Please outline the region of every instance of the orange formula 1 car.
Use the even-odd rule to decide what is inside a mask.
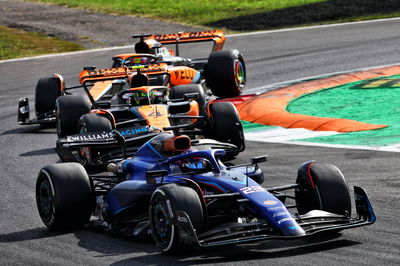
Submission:
[[[125,79],[113,79],[101,97],[96,101],[89,95],[90,102],[86,96],[76,95],[65,95],[58,98],[56,103],[57,117],[57,130],[59,137],[56,150],[62,161],[72,161],[79,162],[87,166],[97,166],[106,164],[134,154],[143,143],[164,131],[173,131],[176,135],[185,134],[196,140],[199,147],[225,148],[229,156],[233,156],[244,150],[245,146],[242,125],[239,119],[237,111],[233,104],[229,102],[219,102],[205,97],[202,86],[198,84],[180,85],[176,86],[172,89],[165,86],[148,86],[134,87]],[[93,90],[109,82],[107,74],[102,77],[96,76],[82,78],[84,90],[90,92],[89,87]],[[121,150],[121,145],[127,147]]]
[[[223,32],[219,30],[214,31],[193,32],[156,35],[144,34],[133,36],[140,39],[135,46],[135,53],[118,55],[114,56],[112,68],[108,69],[97,69],[93,67],[87,67],[81,72],[80,77],[81,86],[67,88],[61,75],[55,74],[51,77],[40,79],[36,87],[35,96],[36,119],[30,119],[28,98],[20,98],[18,112],[18,121],[21,125],[34,124],[54,124],[56,119],[56,100],[59,96],[68,94],[67,90],[82,87],[85,79],[99,77],[104,83],[98,83],[87,93],[92,103],[98,101],[105,93],[109,93],[109,87],[113,79],[125,79],[130,83],[130,87],[150,86],[166,86],[174,90],[175,86],[197,84],[202,86],[205,95],[213,95],[223,98],[239,96],[246,83],[246,71],[244,59],[238,50],[222,50],[225,40]],[[213,42],[212,51],[208,58],[190,59],[179,56],[179,46],[184,43]],[[168,49],[166,45],[174,45],[175,49]],[[186,93],[192,93],[191,89],[187,89]]]

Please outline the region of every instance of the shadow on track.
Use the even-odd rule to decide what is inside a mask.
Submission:
[[[355,17],[372,15],[377,14],[388,14],[400,12],[400,6],[398,0],[387,0],[383,1],[369,0],[355,0],[351,1],[343,0],[329,0],[322,2],[276,10],[269,12],[255,13],[255,14],[220,20],[206,25],[217,28],[226,28],[230,30],[241,31],[248,31],[263,30],[308,24],[319,22],[326,22]]]
[[[23,134],[56,134],[56,130],[54,128],[37,125],[33,125],[31,126],[23,126],[2,132],[0,135]]]
[[[282,258],[324,251],[361,244],[360,242],[346,239],[338,239],[342,234],[314,236],[299,240],[290,240],[284,241],[280,240],[267,242],[225,247],[217,247],[199,250],[193,249],[184,250],[185,255],[173,256],[162,255],[153,243],[149,243],[139,242],[129,238],[115,237],[110,234],[106,235],[102,234],[94,235],[90,232],[80,231],[75,234],[80,240],[78,245],[91,251],[95,251],[104,254],[104,256],[110,256],[124,254],[132,254],[131,258],[122,260],[114,263],[111,265],[119,265],[136,264],[140,262],[153,264],[159,256],[160,265],[182,263],[186,264],[223,263],[239,261],[250,261],[254,260]],[[145,253],[147,255],[140,255],[136,253]]]
[[[34,240],[53,237],[55,236],[59,236],[70,232],[59,232],[49,231],[47,228],[43,227],[42,228],[38,228],[25,230],[17,232],[14,232],[6,234],[1,234],[0,237],[0,243],[10,243],[23,241]]]
[[[33,156],[37,156],[53,154],[55,153],[54,148],[44,148],[46,149],[42,149],[33,151],[26,152],[19,155],[19,156],[26,157]]]

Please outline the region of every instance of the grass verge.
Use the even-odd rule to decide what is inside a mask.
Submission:
[[[150,0],[143,1],[133,0],[116,0],[112,1],[106,0],[24,0],[55,4],[92,10],[97,12],[110,13],[148,17],[192,25],[199,25],[236,31],[260,30],[302,25],[319,24],[335,22],[354,21],[380,18],[395,17],[400,15],[400,6],[397,0],[387,0],[383,1],[371,0],[248,0]]]
[[[0,60],[22,57],[32,56],[44,54],[66,52],[72,51],[83,50],[84,48],[77,44],[64,41],[57,38],[50,37],[46,35],[37,33],[26,32],[21,30],[0,26]]]

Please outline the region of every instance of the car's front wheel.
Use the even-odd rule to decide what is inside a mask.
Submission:
[[[95,198],[91,182],[85,170],[80,164],[74,163],[62,163],[49,165],[41,169],[38,176],[36,184],[36,201],[39,214],[44,224],[50,229],[55,230],[59,230],[80,228],[88,223],[95,205]]]
[[[304,214],[312,210],[321,210],[337,214],[346,215],[351,216],[351,199],[349,189],[346,181],[341,171],[335,166],[331,164],[325,164],[309,161],[300,166],[298,172],[296,183],[301,185],[295,190],[296,202],[299,213]]]
[[[156,244],[161,250],[163,253],[170,254],[177,253],[184,243],[183,242],[179,235],[179,229],[177,226],[177,222],[180,217],[178,212],[180,211],[187,214],[193,227],[193,229],[200,233],[204,226],[204,215],[202,206],[199,197],[195,191],[188,187],[179,186],[175,184],[168,184],[159,187],[152,195],[149,209],[150,221],[150,226],[153,238]],[[185,217],[181,217],[181,219],[186,219]]]

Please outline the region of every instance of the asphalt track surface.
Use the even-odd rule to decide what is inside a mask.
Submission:
[[[40,219],[36,209],[34,187],[37,173],[42,166],[58,161],[53,149],[56,139],[54,130],[41,130],[36,126],[19,126],[16,121],[17,102],[20,97],[28,96],[33,104],[34,87],[38,79],[56,72],[61,73],[69,85],[77,85],[77,74],[84,65],[94,64],[100,67],[110,66],[110,56],[123,50],[54,57],[25,61],[20,61],[0,64],[0,144],[1,148],[0,225],[0,265],[45,265],[49,264],[76,265],[174,264],[178,263],[189,264],[270,265],[354,265],[358,264],[379,265],[400,265],[400,180],[400,154],[387,152],[247,142],[247,148],[235,162],[244,162],[254,155],[269,154],[269,160],[264,169],[267,176],[265,186],[271,186],[294,182],[298,165],[310,159],[336,164],[344,173],[350,186],[357,185],[366,189],[370,197],[378,219],[374,225],[345,231],[332,237],[316,237],[293,241],[275,241],[198,251],[181,256],[162,256],[153,244],[136,242],[111,235],[85,230],[63,233],[52,233],[46,229]],[[239,48],[247,59],[248,73],[248,89],[299,78],[346,70],[396,63],[400,60],[400,19],[377,22],[240,36],[228,38],[226,48]]]

